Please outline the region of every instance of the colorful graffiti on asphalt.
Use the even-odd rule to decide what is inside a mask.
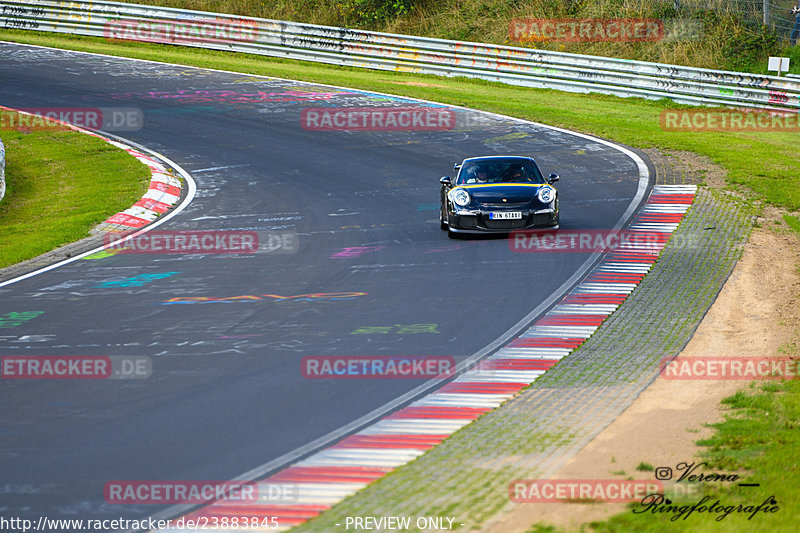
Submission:
[[[331,259],[338,258],[351,258],[358,257],[365,254],[369,253],[376,252],[386,247],[384,246],[363,246],[359,247],[347,247],[342,249],[338,252],[330,256]]]
[[[348,300],[369,294],[364,292],[343,292],[339,293],[314,293],[289,296],[285,296],[273,294],[253,295],[245,295],[221,298],[203,297],[178,297],[163,301],[161,305],[186,304],[227,303],[262,301],[267,300],[267,301],[278,302],[290,301],[294,302],[305,301],[311,302],[318,301],[325,301]]]
[[[387,334],[391,333],[401,335],[408,334],[431,333],[439,333],[437,330],[438,324],[409,324],[407,325],[381,326],[362,326],[349,333],[352,334]]]
[[[181,273],[177,271],[172,272],[167,272],[148,274],[143,274],[136,276],[123,279],[104,282],[95,286],[95,288],[124,287],[138,287],[156,280],[165,278]]]
[[[10,312],[0,316],[0,328],[9,328],[18,326],[44,313],[44,311],[28,311],[24,312]]]

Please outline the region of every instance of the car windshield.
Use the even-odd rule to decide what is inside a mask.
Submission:
[[[489,183],[530,183],[541,184],[546,183],[536,165],[531,159],[498,159],[494,160],[477,160],[464,163],[458,175],[457,185]]]

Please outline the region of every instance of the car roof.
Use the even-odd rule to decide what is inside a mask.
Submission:
[[[487,161],[498,160],[533,160],[533,158],[529,156],[502,155],[501,155],[499,156],[479,156],[475,157],[467,158],[462,161],[462,166],[464,163],[471,162]]]

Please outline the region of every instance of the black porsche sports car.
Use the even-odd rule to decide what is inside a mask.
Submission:
[[[557,174],[550,174],[549,178],[544,178],[533,158],[518,156],[486,156],[465,159],[461,164],[455,164],[453,169],[459,171],[455,179],[445,176],[440,179],[441,189],[440,227],[453,239],[460,233],[501,233],[515,230],[548,227],[557,229],[559,222],[558,194],[552,184],[560,179]]]

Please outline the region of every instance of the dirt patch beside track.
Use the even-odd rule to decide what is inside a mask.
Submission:
[[[800,239],[786,230],[756,228],[752,233],[741,259],[691,340],[678,357],[717,356],[777,356],[782,347],[797,340],[800,335]],[[695,442],[708,436],[711,431],[705,424],[721,421],[725,412],[719,401],[747,385],[742,381],[709,381],[667,380],[660,377],[635,400],[635,402],[551,478],[556,479],[626,479],[630,476],[639,479],[653,479],[653,473],[635,470],[641,462],[655,466],[674,466],[679,462],[692,460],[700,449]],[[482,531],[507,533],[527,531],[533,523],[551,524],[570,531],[589,521],[602,520],[625,510],[625,504],[530,504],[518,504],[513,510],[487,523]],[[761,224],[777,228],[779,218],[768,214]]]

